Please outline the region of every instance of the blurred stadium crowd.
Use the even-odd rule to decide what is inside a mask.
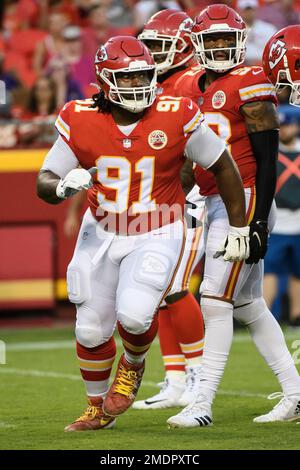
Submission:
[[[99,43],[103,43],[111,36],[121,34],[137,34],[147,19],[157,11],[166,8],[185,9],[192,18],[204,7],[215,2],[208,0],[36,0],[3,0],[0,7],[0,79],[6,83],[7,95],[7,105],[0,108],[0,148],[31,147],[49,145],[56,139],[53,123],[57,110],[67,101],[91,96],[96,89],[90,84],[94,81],[93,61],[94,54]],[[299,23],[300,15],[300,0],[259,1],[255,0],[230,0],[226,2],[239,10],[250,30],[247,51],[247,64],[254,65],[260,63],[262,50],[267,40],[277,30],[288,25]]]
[[[185,10],[192,18],[207,5],[215,3],[226,3],[239,11],[249,30],[247,46],[246,65],[260,65],[263,49],[268,39],[279,29],[300,22],[300,0],[220,0],[216,1],[204,0],[2,0],[0,4],[0,80],[4,81],[6,86],[6,104],[0,106],[0,149],[40,148],[49,147],[57,139],[54,124],[58,110],[69,100],[90,97],[96,92],[93,63],[95,52],[100,43],[104,43],[111,36],[122,34],[137,35],[149,17],[161,9],[174,8]],[[289,96],[280,94],[281,146],[285,151],[300,152],[299,128],[300,110],[286,104]],[[278,289],[273,274],[277,267],[272,265],[271,260],[277,254],[271,253],[267,266],[266,298],[269,303],[273,302]],[[300,322],[300,281],[296,280],[296,286],[292,286],[292,317]],[[293,235],[298,234],[300,241],[300,210],[297,205],[294,220]],[[300,254],[298,265],[292,270],[295,275],[300,277]],[[283,194],[282,204],[290,204],[289,197]],[[283,218],[283,225],[287,225]],[[286,258],[283,254],[283,263]],[[294,258],[296,265],[298,260]]]

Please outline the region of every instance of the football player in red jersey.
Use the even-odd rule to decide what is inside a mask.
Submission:
[[[282,29],[271,37],[265,47],[263,54],[263,68],[266,75],[273,85],[274,85],[278,94],[284,88],[289,87],[290,91],[289,104],[300,107],[300,25],[293,25]]]
[[[255,418],[255,422],[282,421],[299,418],[300,388],[300,378],[284,340],[280,327],[267,307],[262,294],[263,258],[267,248],[268,226],[273,227],[273,213],[271,209],[276,183],[276,162],[278,150],[278,121],[276,113],[276,97],[274,88],[268,81],[261,67],[243,67],[245,53],[246,27],[241,17],[232,9],[224,5],[212,5],[203,10],[196,18],[192,36],[196,55],[204,70],[196,72],[188,72],[177,81],[175,88],[177,96],[187,96],[200,104],[207,123],[226,142],[239,169],[243,182],[247,204],[247,216],[250,227],[250,257],[246,262],[225,264],[223,259],[215,255],[216,248],[228,228],[227,217],[213,177],[199,167],[195,171],[197,183],[206,197],[207,219],[207,240],[205,248],[205,257],[204,277],[201,286],[201,306],[205,322],[205,340],[199,394],[195,402],[167,421],[172,427],[197,427],[213,424],[211,407],[228,358],[233,336],[233,315],[240,322],[248,326],[256,346],[277,377],[283,391],[283,400],[268,415]]]
[[[204,337],[204,326],[203,319],[199,304],[194,297],[188,290],[188,286],[193,270],[204,254],[203,223],[193,229],[188,226],[186,242],[186,248],[176,275],[171,291],[160,307],[158,320],[159,324],[158,332],[166,375],[160,392],[145,400],[134,401],[133,408],[138,409],[157,409],[178,406],[185,406],[195,400],[201,374],[201,365]],[[189,65],[193,56],[193,46],[191,42],[191,34],[193,22],[185,12],[170,9],[158,12],[149,19],[139,37],[146,45],[150,49],[156,65],[159,83],[157,93],[161,96],[173,96],[175,83],[180,76],[188,70],[194,70]],[[199,194],[199,189],[196,185],[187,196],[187,200],[197,206],[191,212],[202,222],[204,218],[204,200]]]
[[[158,87],[156,91],[157,95],[173,96],[173,91],[175,82],[181,75],[187,71],[187,67],[192,63],[196,64],[193,52],[193,47],[190,36],[193,23],[192,19],[185,13],[177,10],[162,10],[151,17],[145,25],[143,32],[139,35],[139,39],[142,40],[151,51],[157,68],[158,78]],[[70,237],[77,233],[79,224],[80,211],[85,200],[85,196],[84,191],[74,198],[70,204],[64,226],[66,235]],[[184,357],[181,350],[179,356],[173,358],[182,363],[182,365],[169,366],[172,368],[181,368],[184,372]],[[188,283],[188,279],[186,279],[186,284]]]
[[[191,34],[193,25],[193,21],[185,12],[171,9],[166,9],[158,12],[151,17],[144,26],[143,30],[138,37],[150,50],[155,61],[158,77],[158,85],[157,94],[162,94],[166,96],[173,96],[174,90],[174,86],[179,77],[185,73],[189,67],[198,65],[195,60],[194,55],[194,49],[191,40]]]
[[[183,98],[155,98],[156,74],[153,58],[143,43],[132,37],[120,36],[111,39],[97,51],[95,61],[96,75],[102,91],[91,100],[68,102],[60,112],[56,125],[60,135],[46,157],[38,178],[38,196],[49,203],[56,204],[82,189],[88,189],[89,208],[84,216],[73,258],[68,268],[67,279],[69,299],[76,304],[77,314],[76,328],[77,350],[81,372],[86,388],[89,406],[80,418],[64,429],[68,431],[94,430],[112,427],[117,416],[126,411],[134,401],[143,375],[145,357],[157,331],[157,309],[170,288],[184,249],[184,223],[181,215],[185,199],[180,180],[180,170],[186,158],[198,163],[214,172],[232,225],[223,244],[225,248],[224,257],[230,261],[246,259],[249,254],[248,236],[249,230],[245,218],[245,200],[240,177],[224,144],[203,122],[199,108],[191,100]],[[114,381],[109,388],[109,378],[116,351],[113,335],[116,323],[124,346],[124,352],[119,361]]]

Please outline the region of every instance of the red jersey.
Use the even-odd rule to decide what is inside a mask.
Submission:
[[[240,109],[244,104],[255,101],[270,101],[277,104],[275,89],[268,81],[261,67],[254,66],[250,67],[238,66],[225,75],[219,77],[202,92],[199,87],[199,81],[205,73],[204,69],[196,71],[188,71],[178,79],[175,85],[175,95],[189,97],[200,106],[205,118],[206,123],[214,130],[216,134],[226,141],[228,148],[237,164],[242,178],[244,187],[250,187],[254,185],[256,172],[256,162],[243,116]],[[214,176],[209,172],[197,166],[195,170],[196,183],[200,186],[202,195],[208,196],[218,193]]]
[[[176,82],[184,75],[188,72],[195,72],[199,70],[199,66],[190,66],[192,67],[183,68],[185,69],[176,72],[175,73],[173,68],[174,73],[160,83],[161,82],[158,82],[156,91],[157,95],[162,96],[162,95],[167,96],[174,96],[174,91]]]
[[[131,235],[133,226],[136,233],[146,232],[181,218],[185,197],[180,182],[180,171],[184,161],[184,148],[189,137],[202,121],[203,117],[197,105],[185,98],[156,98],[153,105],[147,109],[143,117],[138,122],[129,135],[125,135],[117,125],[110,113],[97,113],[98,109],[90,108],[91,100],[73,101],[66,104],[57,118],[56,125],[59,132],[75,154],[81,166],[86,169],[97,166],[98,171],[94,178],[94,183],[88,194],[88,200],[92,213],[103,225],[114,224],[113,228],[107,230]]]

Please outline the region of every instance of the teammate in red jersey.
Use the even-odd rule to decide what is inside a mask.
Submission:
[[[300,390],[300,378],[284,340],[280,327],[267,307],[262,294],[263,260],[267,247],[268,225],[272,228],[273,216],[271,209],[276,183],[276,163],[278,148],[278,122],[275,109],[276,101],[275,91],[260,67],[243,67],[246,37],[246,29],[242,18],[232,9],[224,5],[212,5],[201,12],[196,19],[192,37],[198,59],[205,70],[194,73],[188,72],[180,78],[175,87],[177,95],[188,96],[200,105],[207,123],[225,140],[239,169],[243,182],[247,204],[247,215],[250,226],[250,257],[246,262],[226,264],[222,258],[214,254],[228,227],[227,217],[216,186],[216,181],[200,168],[196,168],[196,181],[206,198],[207,218],[207,240],[205,248],[206,255],[203,281],[201,285],[201,306],[205,321],[205,341],[200,385],[197,400],[178,414],[168,419],[169,426],[186,427],[207,426],[213,424],[211,407],[228,358],[233,334],[233,316],[248,327],[256,346],[277,377],[283,391],[283,400],[268,415],[255,418],[255,422],[281,421],[299,418]]]
[[[289,87],[290,89],[289,104],[300,107],[300,25],[293,25],[282,29],[271,37],[265,47],[263,54],[263,66],[265,74],[275,87],[277,94],[281,92],[283,88]]]
[[[161,349],[166,373],[164,381],[160,392],[145,400],[136,401],[132,406],[136,409],[157,409],[178,406],[185,406],[195,400],[201,374],[201,365],[204,337],[204,324],[199,304],[194,297],[188,290],[188,286],[193,270],[202,257],[204,252],[203,227],[202,223],[197,227],[187,229],[186,248],[169,295],[161,305],[159,312],[159,327],[158,331]],[[145,25],[143,30],[139,37],[146,45],[150,49],[156,65],[159,83],[157,93],[161,96],[172,96],[174,92],[174,86],[179,77],[188,70],[194,70],[189,65],[193,56],[193,46],[191,42],[191,33],[193,22],[186,13],[176,10],[162,10],[151,17]],[[194,216],[203,221],[204,217],[204,199],[199,194],[199,189],[196,185],[187,196],[187,200],[198,206],[193,211]]]
[[[89,208],[85,214],[72,260],[68,268],[67,281],[70,301],[76,304],[77,314],[76,328],[77,350],[81,372],[86,388],[89,406],[80,418],[66,427],[66,431],[94,430],[113,427],[116,417],[126,411],[134,401],[143,375],[145,357],[157,331],[157,309],[170,288],[184,248],[184,224],[182,218],[182,209],[185,199],[180,180],[180,170],[184,162],[183,153],[189,159],[211,169],[216,176],[232,227],[226,241],[225,258],[232,261],[246,258],[249,253],[248,238],[249,228],[245,226],[245,202],[240,177],[223,143],[203,122],[199,108],[188,99],[183,98],[155,99],[156,73],[153,59],[144,44],[132,37],[120,36],[111,39],[97,51],[95,61],[96,75],[102,90],[93,100],[66,103],[55,123],[60,136],[47,155],[38,178],[38,195],[48,203],[56,204],[82,189],[88,189]],[[116,323],[123,343],[124,351],[119,361],[114,381],[109,388],[109,378],[116,351],[113,335]]]
[[[143,30],[139,37],[150,50],[155,61],[158,77],[158,86],[157,93],[160,94],[173,96],[175,83],[181,75],[187,71],[187,68],[197,64],[194,57],[194,49],[191,40],[191,33],[193,25],[193,21],[185,12],[171,9],[167,9],[158,12],[151,17],[144,26]]]

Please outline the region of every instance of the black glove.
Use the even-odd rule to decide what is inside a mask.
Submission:
[[[269,237],[268,222],[266,221],[259,220],[257,221],[252,221],[250,224],[250,235],[249,233],[250,241],[250,257],[246,260],[246,264],[258,263],[260,259],[264,258],[266,254],[268,246],[268,235]]]

